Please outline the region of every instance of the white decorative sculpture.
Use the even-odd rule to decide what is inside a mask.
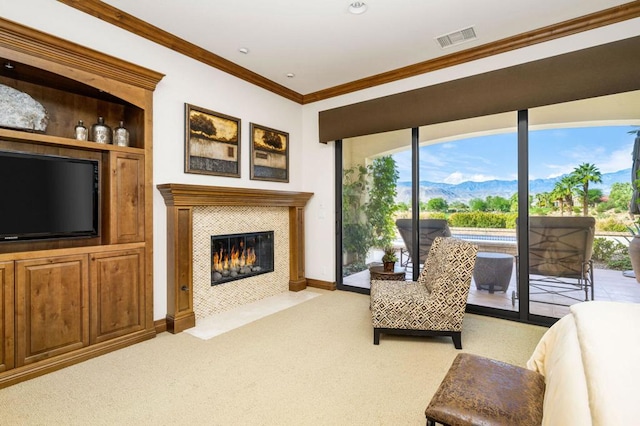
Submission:
[[[48,114],[45,108],[41,104],[25,93],[0,83],[0,127],[4,127],[23,130],[45,132],[48,124]]]

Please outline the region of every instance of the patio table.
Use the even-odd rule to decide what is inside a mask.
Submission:
[[[370,276],[370,281],[377,280],[385,280],[402,281],[406,280],[406,269],[401,267],[394,267],[394,271],[384,271],[384,266],[373,266],[369,268]]]
[[[514,260],[514,256],[505,253],[487,252],[478,252],[477,255],[473,276],[477,289],[480,290],[488,289],[490,294],[493,294],[495,290],[504,291],[506,292],[510,282],[513,269]]]

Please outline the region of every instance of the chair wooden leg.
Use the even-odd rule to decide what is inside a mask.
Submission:
[[[455,348],[460,350],[461,348],[462,350],[461,337],[461,332],[453,332],[452,334],[452,338]]]
[[[374,329],[374,345],[379,345],[380,334],[380,330],[375,328]]]

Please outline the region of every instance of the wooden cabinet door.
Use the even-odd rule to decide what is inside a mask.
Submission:
[[[91,254],[90,271],[91,303],[91,328],[90,340],[92,344],[97,343],[144,329],[145,325],[144,249],[134,249],[128,250]]]
[[[89,342],[89,308],[87,255],[82,254],[15,261],[16,285],[16,366],[29,364],[87,346]]]
[[[0,345],[0,372],[5,371],[14,367],[14,264],[11,260],[10,262],[0,262],[0,337],[3,341]]]
[[[106,205],[105,230],[108,242],[114,244],[144,241],[145,216],[144,191],[145,186],[144,177],[144,156],[141,155],[111,151],[109,159],[108,189],[109,195],[105,199],[110,201],[109,205]]]

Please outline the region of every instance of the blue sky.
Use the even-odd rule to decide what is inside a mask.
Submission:
[[[635,136],[627,132],[639,129],[633,126],[604,126],[602,127],[568,128],[531,131],[529,137],[530,179],[550,178],[569,173],[578,165],[586,162],[595,164],[603,174],[631,168],[631,157]],[[465,181],[512,180],[517,179],[517,137],[515,133],[484,136],[426,146],[420,149],[420,180],[457,184]],[[393,155],[400,174],[399,181],[411,181],[411,151],[407,150]]]

